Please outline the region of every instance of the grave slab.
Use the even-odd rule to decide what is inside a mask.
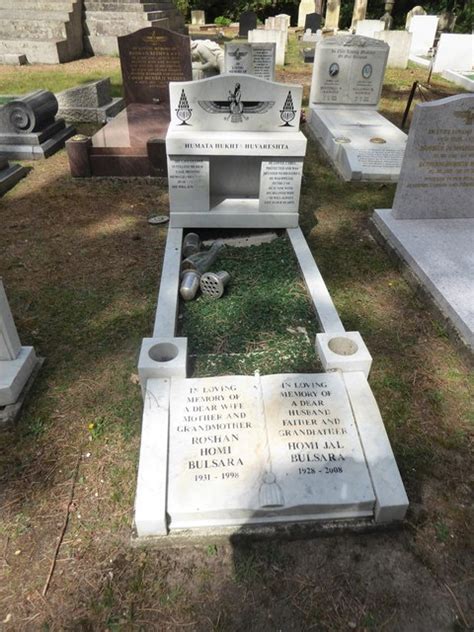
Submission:
[[[406,135],[376,111],[382,89],[383,79],[389,48],[387,44],[378,40],[355,35],[342,35],[323,39],[316,48],[310,99],[310,110],[307,129],[318,142],[339,174],[347,181],[355,180],[388,182],[397,180],[405,148]]]

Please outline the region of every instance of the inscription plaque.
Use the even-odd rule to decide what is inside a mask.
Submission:
[[[158,103],[169,104],[169,91],[168,84],[172,81],[186,81],[192,79],[190,43],[189,37],[159,27],[149,27],[118,38],[118,42],[124,90],[124,96],[127,103]]]
[[[273,212],[290,212],[299,207],[299,199],[303,165],[303,161],[291,160],[274,160],[270,161],[262,161],[260,185],[260,193],[259,210]]]
[[[173,378],[171,386],[168,487],[168,508],[171,529],[218,524],[233,524],[277,521],[288,518],[298,520],[314,518],[371,515],[375,499],[356,426],[342,378],[336,374],[284,374],[261,377],[231,376],[195,379]]]

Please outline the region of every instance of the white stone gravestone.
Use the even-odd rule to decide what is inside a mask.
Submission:
[[[355,28],[355,34],[366,37],[375,37],[375,33],[376,33],[384,29],[384,22],[380,20],[366,19],[361,20],[357,21]]]
[[[469,348],[474,349],[474,206],[473,202],[474,180],[474,95],[457,95],[416,106],[409,134],[405,155],[392,209],[376,210],[373,219],[378,230],[410,268],[432,297],[444,315],[449,318]]]
[[[433,64],[433,72],[441,74],[444,70],[451,69],[459,71],[471,71],[474,66],[474,34],[462,34],[442,33],[439,40]]]
[[[0,407],[12,405],[18,400],[24,387],[31,375],[37,363],[36,355],[32,346],[22,346],[16,328],[6,295],[2,281],[0,278]]]
[[[367,380],[372,360],[359,332],[346,332],[297,222],[299,189],[306,142],[298,130],[302,87],[273,83],[243,74],[222,76],[201,81],[170,84],[171,121],[166,145],[169,158],[170,218],[153,337],[143,340],[138,369],[145,399],[135,509],[135,523],[139,539],[163,537],[189,542],[193,537],[228,535],[245,529],[266,526],[346,519],[371,525],[404,519],[408,501],[379,411]],[[287,237],[292,245],[322,330],[316,337],[316,349],[325,373],[187,378],[186,365],[187,338],[176,338],[178,295],[184,226],[204,227],[287,227]]]
[[[287,36],[286,31],[271,29],[256,29],[248,31],[248,43],[275,43],[276,45],[275,61],[276,65],[285,65],[285,60],[287,41]]]
[[[446,79],[460,86],[469,92],[474,92],[474,70],[466,71],[458,71],[451,69],[447,69],[443,71],[442,76]]]
[[[316,0],[301,0],[299,4],[298,11],[298,15],[297,26],[304,29],[305,25],[306,16],[312,13],[317,12],[319,7],[315,1]]]
[[[306,150],[306,139],[299,129],[302,87],[274,83],[246,75],[223,75],[208,80],[170,84],[171,120],[166,141],[168,157],[168,175],[170,202],[171,226],[272,227],[297,226],[303,158]]]
[[[383,78],[388,55],[388,44],[375,39],[352,35],[340,35],[323,39],[316,48],[310,99],[309,130],[323,148],[338,172],[346,180],[360,180],[397,181],[405,147],[406,135],[376,111],[382,88]]]
[[[202,26],[206,24],[206,20],[205,13],[203,10],[194,10],[192,11],[191,12],[191,24],[194,25]]]
[[[273,81],[275,74],[276,52],[276,43],[237,43],[229,42],[225,44],[225,72],[231,74],[249,74],[266,80]]]
[[[426,56],[433,46],[439,20],[438,16],[420,15],[414,15],[411,19],[408,29],[412,34],[412,40],[410,52],[410,57]]]
[[[382,30],[374,34],[374,37],[383,41],[389,45],[389,54],[387,62],[387,67],[406,69],[408,65],[412,37],[412,33],[405,31],[398,31]]]

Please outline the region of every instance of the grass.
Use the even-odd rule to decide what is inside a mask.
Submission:
[[[168,212],[167,188],[135,182],[71,181],[65,151],[33,166],[31,173],[0,201],[2,240],[0,267],[23,344],[32,344],[46,360],[18,425],[2,435],[0,455],[0,569],[0,620],[5,630],[276,630],[440,630],[465,629],[472,620],[472,548],[471,517],[473,368],[390,257],[371,238],[368,222],[374,208],[390,208],[395,186],[340,181],[312,141],[308,141],[299,221],[347,330],[360,330],[374,358],[371,381],[412,505],[405,530],[367,535],[337,535],[306,542],[208,543],[199,548],[131,549],[130,542],[142,403],[135,369],[140,340],[151,333],[166,229],[148,225],[147,216]],[[282,235],[274,243],[246,249],[225,248],[218,263],[233,274],[225,298],[215,302],[200,299],[181,308],[179,330],[189,336],[193,375],[319,370],[313,349],[316,324],[289,245]],[[14,94],[42,87],[58,90],[102,76],[112,76],[115,95],[120,92],[119,63],[115,58],[96,58],[56,67],[0,68],[1,93]],[[413,80],[426,81],[426,70],[387,71],[382,101],[383,113],[399,122]],[[68,527],[46,600],[41,595],[65,512],[75,463],[79,454],[80,466]],[[304,84],[305,99],[309,92],[311,66],[300,63],[296,42],[290,41],[289,64],[277,72],[281,80]],[[433,93],[442,97],[457,89],[434,76]]]

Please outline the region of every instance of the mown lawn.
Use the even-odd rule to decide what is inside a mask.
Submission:
[[[368,223],[374,208],[390,208],[395,186],[342,183],[310,140],[305,164],[300,223],[347,329],[360,331],[374,358],[371,380],[412,505],[405,525],[398,531],[360,535],[337,535],[305,541],[274,541],[249,544],[212,542],[198,548],[146,550],[130,547],[141,418],[141,395],[135,374],[140,339],[151,334],[166,228],[148,225],[147,216],[169,212],[166,187],[138,182],[71,181],[65,151],[32,166],[30,175],[0,200],[1,233],[0,268],[23,343],[33,345],[46,360],[18,425],[1,435],[0,466],[0,620],[4,630],[319,630],[328,632],[349,630],[428,631],[467,629],[473,623],[472,594],[472,365],[420,293],[406,282],[399,267],[372,238]],[[234,274],[225,299],[214,303],[200,299],[180,311],[180,329],[189,339],[195,376],[234,371],[320,370],[312,349],[316,325],[287,241],[281,236],[271,244],[247,249],[225,248],[219,262]],[[16,94],[41,87],[56,91],[92,79],[111,75],[115,94],[120,94],[119,60],[115,58],[92,58],[57,67],[0,68],[0,94]],[[426,70],[387,71],[381,109],[398,124],[413,80],[426,81]],[[308,97],[311,66],[302,64],[292,40],[288,65],[277,73],[280,80],[303,83]],[[76,465],[78,470],[69,523],[46,598],[42,594],[65,515]],[[453,85],[433,77],[434,95],[443,96],[457,92]]]

